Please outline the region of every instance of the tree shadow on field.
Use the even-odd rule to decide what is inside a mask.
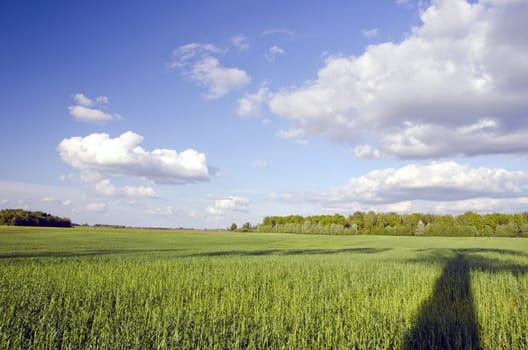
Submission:
[[[455,257],[446,256],[446,251],[431,250],[430,257],[423,259],[411,260],[411,262],[428,263],[437,263],[441,262],[445,264],[441,275],[435,284],[433,294],[421,307],[414,328],[404,335],[403,350],[418,349],[482,349],[479,333],[479,327],[471,289],[471,281],[470,274],[471,270],[484,271],[493,273],[505,271],[517,275],[528,273],[528,266],[509,262],[508,260],[485,257],[478,253],[491,253],[518,256],[527,256],[521,252],[495,249],[463,249],[454,251]]]
[[[389,248],[344,248],[342,249],[273,249],[248,251],[242,250],[220,251],[205,252],[187,255],[190,257],[211,257],[234,256],[254,256],[277,255],[325,255],[345,253],[358,254],[371,254],[384,252],[392,249]]]
[[[178,254],[179,257],[216,257],[239,256],[293,255],[324,255],[344,253],[359,254],[371,254],[378,253],[390,250],[390,248],[344,248],[342,249],[279,249],[247,250],[215,251],[194,253],[186,255],[182,255]],[[179,249],[167,248],[165,249],[106,249],[79,251],[35,251],[17,252],[5,254],[0,254],[0,260],[5,259],[42,258],[61,258],[84,257],[111,255],[118,255],[148,253],[158,253],[181,252],[185,249]]]
[[[379,253],[391,250],[390,248],[345,248],[341,249],[315,249],[293,250],[287,250],[283,255],[301,255],[322,254],[338,254],[342,253],[361,254],[372,254]]]
[[[175,252],[183,250],[181,249],[100,249],[102,250],[78,251],[42,251],[32,252],[32,251],[17,253],[0,255],[0,259],[10,259],[33,258],[60,258],[83,257],[110,255],[135,254],[136,253],[154,253]]]

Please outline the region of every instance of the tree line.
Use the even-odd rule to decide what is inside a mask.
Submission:
[[[469,211],[459,215],[441,215],[414,213],[409,214],[362,212],[358,211],[348,217],[339,214],[329,215],[302,216],[298,215],[280,216],[269,216],[264,218],[261,224],[257,225],[256,231],[263,232],[346,235],[362,234],[371,235],[403,235],[410,236],[414,235],[437,236],[488,236],[513,237],[528,236],[528,212],[509,214],[491,213],[482,215]]]
[[[28,211],[21,209],[4,209],[0,211],[0,225],[23,226],[34,226],[57,227],[71,227],[72,225],[70,218],[63,218],[39,211]]]

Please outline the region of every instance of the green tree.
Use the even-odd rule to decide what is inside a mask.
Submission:
[[[245,222],[247,223],[244,223],[240,229],[241,232],[247,232],[251,231],[252,227],[250,223],[249,222]]]
[[[512,221],[512,222],[507,223],[505,224],[501,224],[497,225],[496,230],[495,232],[497,236],[508,237],[513,237],[518,235],[519,231],[519,229],[516,223]]]

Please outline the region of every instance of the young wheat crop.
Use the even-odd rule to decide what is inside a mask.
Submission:
[[[364,349],[427,348],[438,346],[457,348],[521,349],[527,347],[528,311],[526,296],[528,291],[528,256],[522,251],[527,244],[522,241],[469,239],[465,241],[448,238],[329,237],[255,234],[251,235],[137,231],[125,232],[50,232],[51,245],[39,232],[0,233],[0,243],[6,243],[0,251],[0,349],[34,348],[181,349],[271,348]],[[33,242],[33,246],[22,246],[18,240]],[[495,248],[502,242],[504,248]]]

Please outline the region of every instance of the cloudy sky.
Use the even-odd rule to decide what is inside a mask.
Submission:
[[[528,2],[524,0],[487,0],[273,1],[52,1],[8,1],[0,6],[0,144],[2,165],[0,175],[0,208],[20,208],[45,211],[71,218],[74,222],[174,227],[225,228],[232,222],[257,224],[266,215],[353,213],[357,210],[446,213],[476,212],[515,212],[528,210]]]

